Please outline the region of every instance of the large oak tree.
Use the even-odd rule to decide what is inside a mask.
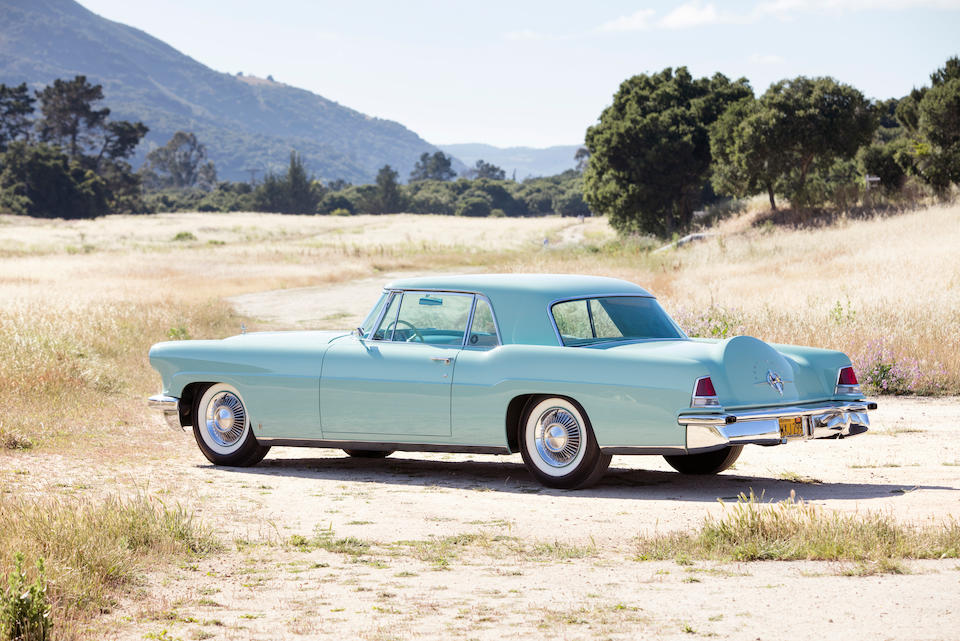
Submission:
[[[659,235],[669,235],[689,225],[707,180],[711,159],[708,128],[728,105],[753,94],[746,79],[731,81],[720,73],[708,78],[694,79],[684,66],[675,70],[668,68],[658,74],[634,76],[622,83],[611,104],[603,112],[598,123],[587,130],[586,143],[591,157],[584,175],[584,194],[592,209],[609,216],[611,225],[621,232],[641,232]]]

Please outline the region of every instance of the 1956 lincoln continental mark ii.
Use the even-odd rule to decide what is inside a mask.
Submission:
[[[725,340],[690,339],[645,289],[626,281],[600,277],[516,274],[413,278],[389,283],[361,326],[350,332],[312,331],[250,333],[224,339],[164,342],[152,346],[149,360],[162,376],[163,393],[148,400],[176,428],[191,428],[205,457],[216,465],[249,466],[258,463],[273,445],[341,448],[353,457],[383,457],[397,450],[520,454],[531,475],[549,487],[581,488],[600,480],[614,454],[662,455],[678,472],[711,475],[732,466],[746,443],[769,446],[810,439],[841,438],[866,432],[873,403],[865,401],[849,358],[841,352],[790,345],[773,345],[744,335]]]

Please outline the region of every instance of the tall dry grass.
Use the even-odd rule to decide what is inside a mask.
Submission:
[[[918,524],[903,523],[889,513],[873,512],[850,514],[832,511],[791,498],[773,505],[767,505],[752,493],[740,496],[736,504],[717,517],[708,517],[698,530],[672,532],[661,535],[640,535],[636,541],[638,557],[644,559],[686,558],[746,561],[767,560],[822,560],[868,562],[879,564],[904,559],[928,559],[957,558],[960,554],[960,522]]]
[[[158,381],[145,356],[150,344],[171,337],[220,337],[238,332],[241,319],[252,329],[267,328],[262,322],[233,316],[225,297],[247,292],[339,282],[391,272],[472,269],[490,271],[571,272],[622,277],[648,287],[692,333],[719,336],[750,334],[767,340],[842,349],[851,355],[868,381],[894,392],[960,393],[960,224],[959,206],[941,206],[893,217],[841,222],[822,229],[797,230],[750,227],[745,218],[724,221],[716,238],[655,254],[649,241],[616,239],[603,219],[470,219],[436,216],[303,217],[256,214],[183,214],[149,217],[110,217],[93,221],[41,221],[0,216],[0,439],[7,448],[27,447],[38,441],[84,447],[75,434],[116,433],[154,419],[143,410],[143,398],[156,390]]]
[[[511,267],[513,271],[573,272],[616,276],[642,284],[655,294],[684,327],[702,335],[729,336],[746,333],[773,342],[802,344],[839,349],[851,355],[863,376],[880,364],[895,392],[960,393],[960,250],[960,205],[943,205],[890,217],[861,220],[842,220],[832,226],[816,229],[753,228],[741,220],[729,221],[716,237],[657,254],[623,242],[589,244],[519,257]]]
[[[333,283],[394,271],[480,267],[507,261],[521,248],[540,247],[543,239],[571,224],[560,219],[503,220],[401,215],[397,216],[319,217],[256,214],[121,216],[85,221],[43,221],[0,215],[0,445],[8,449],[29,448],[41,442],[84,449],[91,434],[119,433],[155,419],[144,410],[144,397],[157,391],[158,379],[145,358],[150,344],[170,338],[215,338],[237,333],[243,319],[252,330],[267,327],[256,320],[235,317],[224,297],[247,292]]]
[[[158,562],[206,553],[219,547],[214,538],[183,509],[164,505],[155,498],[142,495],[127,499],[112,497],[96,501],[86,501],[63,497],[23,498],[3,493],[0,498],[0,577],[6,577],[13,567],[13,555],[18,552],[23,554],[30,568],[39,557],[44,559],[48,585],[47,596],[51,604],[54,638],[65,640],[89,638],[83,627],[93,616],[110,610],[123,590],[136,585],[140,575]]]

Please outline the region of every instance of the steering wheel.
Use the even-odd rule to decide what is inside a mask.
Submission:
[[[407,338],[407,342],[411,342],[416,338],[420,342],[424,342],[423,336],[414,325],[402,319],[398,319],[388,325],[387,329],[393,331],[398,324],[402,324],[408,327],[414,334]]]

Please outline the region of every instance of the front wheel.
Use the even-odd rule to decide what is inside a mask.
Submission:
[[[259,444],[252,431],[251,422],[240,394],[234,387],[220,382],[207,388],[196,404],[194,410],[194,435],[199,447],[206,458],[216,465],[247,467],[254,465],[261,461],[270,448]]]
[[[741,454],[744,445],[736,445],[713,451],[699,454],[664,456],[667,463],[677,471],[685,474],[704,475],[716,474],[725,470],[732,466]]]
[[[542,484],[552,488],[569,489],[585,488],[598,482],[610,464],[611,456],[602,454],[585,413],[579,405],[568,399],[560,397],[548,397],[533,400],[529,403],[519,426],[520,431],[519,438],[521,452],[525,465],[534,477]]]

